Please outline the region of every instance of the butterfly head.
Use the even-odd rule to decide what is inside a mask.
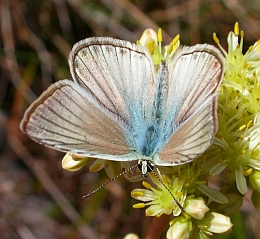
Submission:
[[[147,173],[152,172],[154,168],[154,164],[150,161],[148,160],[140,159],[138,163],[138,168],[141,172],[141,174],[143,178],[147,178]]]

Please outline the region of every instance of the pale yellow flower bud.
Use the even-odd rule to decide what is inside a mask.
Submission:
[[[89,158],[84,156],[84,157],[76,155],[72,155],[68,153],[64,156],[64,157],[62,161],[62,168],[69,171],[76,171],[80,169],[86,165],[90,160]]]
[[[233,225],[231,222],[230,218],[226,216],[219,213],[213,212],[208,212],[205,216],[201,221],[198,221],[198,226],[201,230],[206,231],[213,233],[223,233],[227,232],[231,229]]]
[[[146,29],[143,33],[139,41],[138,41],[141,45],[145,46],[148,40],[154,40],[157,45],[157,34],[153,29],[149,28],[150,29]]]
[[[191,221],[183,217],[179,217],[175,219],[169,224],[172,224],[168,230],[167,233],[166,238],[169,239],[186,239],[190,238],[192,228],[192,224]]]
[[[199,198],[189,199],[186,200],[184,209],[186,213],[187,213],[192,217],[199,220],[203,219],[207,211],[208,213],[209,209],[206,205],[202,197]]]

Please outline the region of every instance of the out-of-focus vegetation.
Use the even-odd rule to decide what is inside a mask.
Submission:
[[[129,193],[140,183],[130,183],[125,180],[119,183],[111,183],[91,197],[83,200],[82,196],[94,189],[107,180],[105,172],[89,173],[87,167],[74,173],[64,171],[61,167],[61,161],[63,154],[39,145],[33,142],[20,132],[19,123],[25,110],[34,99],[53,82],[70,77],[67,59],[70,50],[75,42],[90,36],[109,36],[135,42],[146,28],[163,29],[164,44],[168,44],[177,33],[181,34],[181,44],[190,45],[198,43],[207,43],[214,44],[211,33],[216,32],[222,45],[226,47],[226,38],[237,20],[240,24],[240,28],[245,31],[244,50],[260,38],[260,2],[256,0],[232,0],[228,1],[206,0],[172,0],[153,1],[143,0],[136,1],[120,0],[103,0],[97,1],[65,0],[0,0],[0,23],[1,27],[0,50],[1,71],[0,82],[0,193],[0,237],[10,239],[22,238],[53,239],[84,238],[123,238],[127,233],[135,232],[143,239],[151,219],[145,217],[143,209],[131,209],[134,202]],[[249,191],[241,211],[231,217],[235,227],[230,234],[215,238],[260,239],[259,216],[247,198],[251,198]]]

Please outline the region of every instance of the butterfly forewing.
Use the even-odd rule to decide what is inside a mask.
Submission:
[[[211,97],[217,90],[221,82],[223,74],[223,58],[220,52],[214,47],[207,44],[197,45],[193,47],[181,47],[177,50],[176,55],[174,55],[172,63],[169,64],[169,79],[170,83],[168,96],[167,109],[168,118],[166,120],[172,123],[173,117],[174,119],[173,125],[177,125],[183,122],[191,116],[198,107],[207,99]],[[173,110],[174,114],[170,114]]]
[[[88,88],[100,104],[101,104],[117,117],[119,117],[129,125],[133,125],[142,122],[145,117],[149,118],[152,110],[152,101],[155,84],[155,73],[152,61],[150,56],[145,49],[129,42],[108,38],[90,38],[75,44],[69,58],[70,67],[73,79],[85,88]]]

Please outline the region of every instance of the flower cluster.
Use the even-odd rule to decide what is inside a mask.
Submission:
[[[221,158],[211,159],[215,157],[209,157],[212,162],[210,169],[211,175],[218,175],[224,170],[227,176],[227,182],[225,190],[231,192],[230,188],[235,184],[236,188],[233,187],[232,193],[243,195],[248,191],[248,184],[253,190],[253,198],[259,200],[252,200],[256,208],[259,210],[260,190],[260,182],[259,177],[260,171],[260,63],[260,41],[258,41],[243,54],[243,43],[244,31],[240,32],[238,23],[235,23],[234,32],[230,32],[228,36],[228,51],[225,51],[221,46],[218,39],[214,33],[213,38],[219,46],[226,58],[225,73],[224,81],[219,96],[219,107],[218,111],[219,121],[219,131],[215,138],[214,144],[211,149],[216,154],[221,155]]]

